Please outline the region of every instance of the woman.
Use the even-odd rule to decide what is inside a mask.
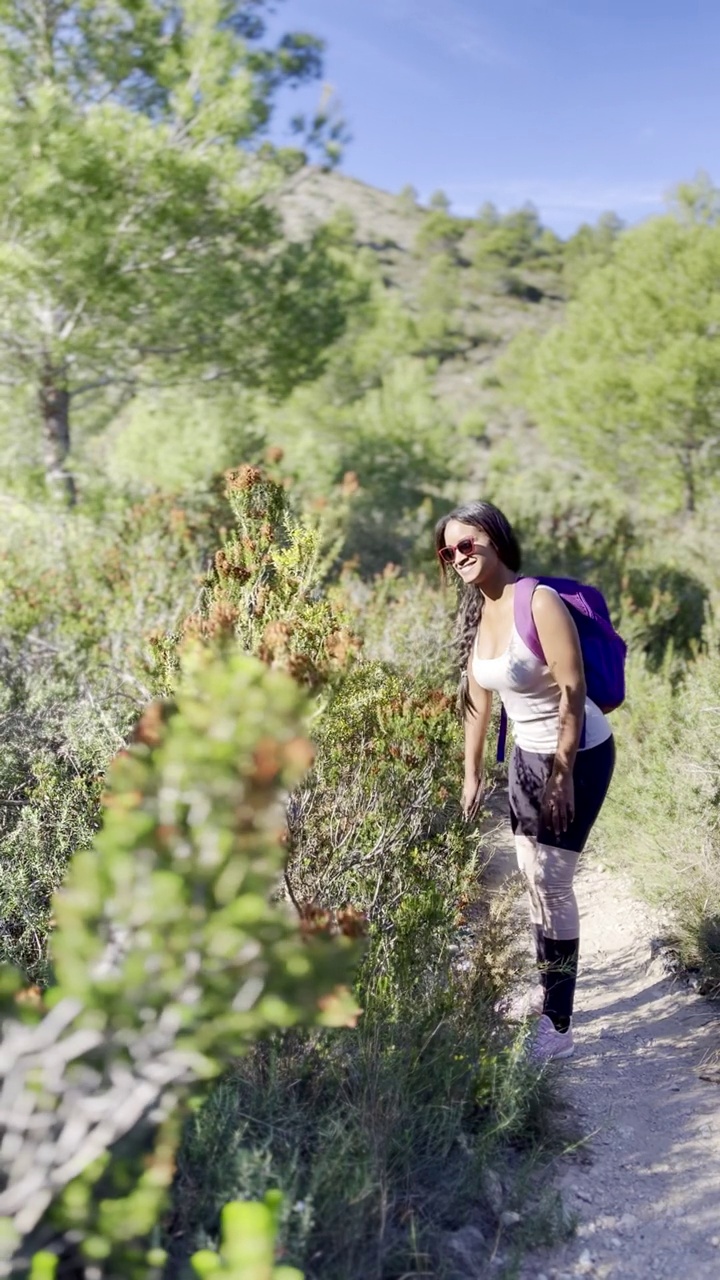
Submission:
[[[615,750],[610,724],[596,705],[587,698],[580,642],[573,618],[557,592],[546,586],[537,586],[531,601],[532,614],[546,662],[540,661],[525,644],[515,627],[514,600],[521,559],[519,544],[506,517],[490,503],[480,502],[459,507],[440,520],[436,528],[436,547],[444,573],[450,565],[463,584],[458,620],[458,635],[463,666],[462,698],[465,723],[465,777],[461,803],[468,819],[475,815],[483,795],[483,759],[494,691],[499,694],[513,728],[515,743],[509,766],[509,802],[518,862],[526,880],[540,983],[533,991],[523,1013],[539,1017],[533,1052],[541,1060],[570,1057],[573,1053],[572,1018],[579,945],[579,913],[572,883],[578,860],[607,793],[614,766]]]

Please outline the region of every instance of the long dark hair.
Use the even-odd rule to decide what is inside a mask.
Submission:
[[[487,535],[501,562],[513,572],[519,572],[521,565],[521,551],[518,539],[509,521],[497,507],[488,502],[478,501],[459,506],[441,518],[435,527],[435,545],[437,553],[445,544],[445,530],[451,520],[476,527]],[[468,660],[481,619],[484,598],[478,586],[461,584],[460,589],[454,639],[454,649],[460,671],[460,680],[458,692],[458,709],[463,713],[476,712],[469,693],[467,673]],[[442,576],[447,581],[447,566],[440,560]]]

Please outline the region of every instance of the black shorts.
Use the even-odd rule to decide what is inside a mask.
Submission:
[[[509,768],[509,792],[511,825],[514,833],[526,835],[541,844],[577,852],[582,852],[605,799],[613,773],[615,761],[615,744],[612,736],[597,746],[577,753],[573,774],[575,798],[575,813],[567,831],[558,835],[544,823],[541,811],[541,804],[554,762],[555,756],[529,752],[514,746]]]

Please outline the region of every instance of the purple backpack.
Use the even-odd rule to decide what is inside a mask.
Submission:
[[[613,626],[605,599],[597,588],[572,579],[544,577],[519,579],[516,585],[514,604],[515,626],[521,638],[534,655],[544,664],[545,658],[532,613],[532,598],[537,585],[544,585],[554,589],[570,611],[578,631],[583,659],[588,698],[604,712],[610,712],[621,705],[625,697],[625,679],[624,668],[627,646]],[[503,707],[498,741],[497,758],[499,762],[504,759],[507,728],[507,718]],[[583,726],[581,747],[584,743],[585,730]]]

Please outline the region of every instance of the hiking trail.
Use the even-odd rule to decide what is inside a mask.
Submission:
[[[720,1068],[709,1061],[720,1052],[720,1013],[679,978],[668,977],[666,962],[653,943],[668,927],[661,914],[637,899],[626,877],[604,869],[592,849],[582,857],[576,884],[581,920],[580,965],[574,1017],[575,1057],[548,1068],[558,1074],[560,1121],[579,1141],[573,1150],[553,1161],[547,1173],[560,1191],[567,1211],[577,1216],[577,1234],[567,1242],[525,1255],[518,1280],[566,1280],[580,1276],[608,1280],[712,1280],[720,1278]],[[510,824],[496,821],[490,834],[494,851],[488,879],[491,887],[516,868]]]

